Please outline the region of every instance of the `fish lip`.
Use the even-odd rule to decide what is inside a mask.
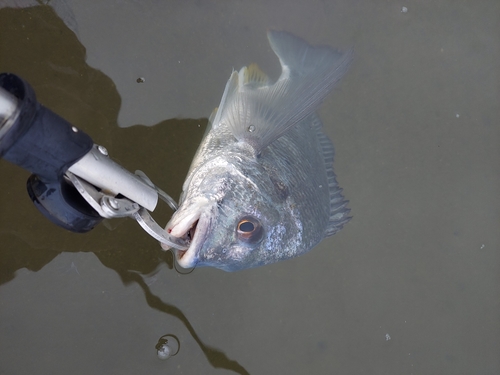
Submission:
[[[202,212],[198,212],[194,214],[187,215],[168,228],[168,230],[173,236],[187,239],[189,243],[189,247],[185,250],[176,249],[172,249],[174,253],[178,265],[184,268],[190,268],[195,267],[199,260],[199,254],[202,246],[208,234],[209,224],[209,214]]]

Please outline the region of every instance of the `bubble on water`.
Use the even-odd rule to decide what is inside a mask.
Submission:
[[[403,6],[401,10],[402,13],[407,13],[408,12],[408,8],[404,6]]]
[[[162,360],[164,360],[170,358],[171,354],[171,351],[168,345],[166,344],[164,344],[160,346],[160,347],[157,351],[158,358]]]
[[[169,334],[170,335],[165,335],[161,337],[155,347],[157,351],[157,355],[159,359],[164,360],[168,359],[173,356],[174,356],[178,353],[180,346],[178,339],[174,336]]]

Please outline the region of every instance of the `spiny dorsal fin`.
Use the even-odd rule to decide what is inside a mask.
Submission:
[[[332,236],[341,229],[352,218],[349,216],[350,210],[347,206],[348,201],[343,198],[342,190],[339,186],[333,169],[334,147],[331,141],[324,133],[322,129],[322,124],[318,116],[314,115],[312,119],[312,127],[316,130],[316,134],[321,152],[324,159],[330,202],[330,210],[329,221],[325,231],[325,236]]]

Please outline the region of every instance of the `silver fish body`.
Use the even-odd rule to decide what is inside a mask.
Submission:
[[[352,59],[352,51],[341,53],[328,47],[313,47],[301,39],[286,32],[270,31],[267,36],[282,65],[282,74],[276,82],[271,84],[266,76],[254,65],[233,72],[226,86],[219,108],[212,114],[206,134],[194,158],[183,188],[179,207],[165,228],[174,236],[187,238],[191,243],[187,250],[175,250],[177,262],[181,267],[210,266],[229,271],[234,271],[268,264],[298,256],[310,250],[324,238],[339,231],[349,219],[349,210],[337,183],[333,169],[334,146],[322,131],[322,123],[315,112],[323,100],[346,71]]]

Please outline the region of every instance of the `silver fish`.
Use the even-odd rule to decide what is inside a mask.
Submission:
[[[175,250],[176,260],[181,267],[210,266],[229,271],[234,271],[264,265],[298,256],[310,250],[324,238],[335,234],[350,220],[347,202],[342,195],[333,170],[334,147],[322,130],[322,124],[316,113],[320,104],[347,70],[352,58],[352,50],[343,54],[328,47],[313,47],[303,40],[287,32],[268,31],[270,46],[279,58],[282,69],[280,77],[273,83],[254,64],[233,72],[225,88],[220,105],[211,116],[206,134],[194,158],[183,187],[179,207],[165,228],[174,236],[186,238],[191,242],[188,250]]]

